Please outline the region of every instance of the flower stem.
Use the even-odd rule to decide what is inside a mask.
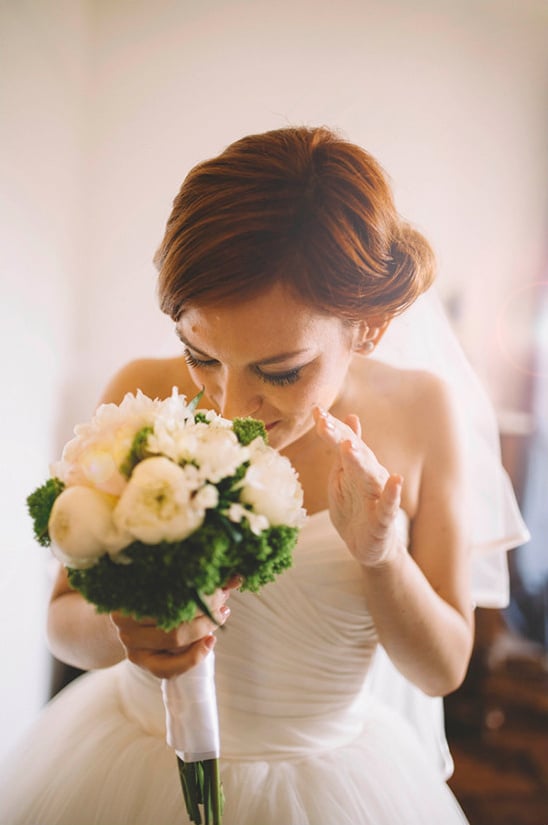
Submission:
[[[197,825],[202,825],[200,806],[203,806],[204,818],[204,825],[222,825],[222,816],[224,800],[220,778],[219,759],[213,759],[196,762],[185,763],[177,756],[180,779],[187,811],[191,821]]]

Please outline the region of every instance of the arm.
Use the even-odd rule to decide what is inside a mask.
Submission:
[[[98,614],[93,605],[87,602],[81,594],[70,587],[65,569],[61,568],[53,587],[48,611],[47,626],[48,643],[51,651],[59,660],[84,670],[107,667],[127,658],[161,677],[168,677],[186,670],[196,664],[209,652],[214,642],[212,635],[215,625],[202,615],[168,633],[161,631],[151,622],[138,622],[118,614]],[[171,387],[165,389],[158,380],[169,371],[169,362],[137,361],[128,365],[112,380],[100,401],[119,403],[127,392],[133,392],[139,387],[152,397],[169,394]],[[226,590],[217,592],[211,606],[223,623],[228,616],[229,610],[224,604],[230,591]]]
[[[329,416],[316,415],[317,429],[322,437],[338,447],[338,457],[330,482],[330,508],[333,521],[350,550],[363,566],[366,596],[381,642],[400,671],[429,695],[445,695],[458,687],[466,672],[473,643],[473,615],[468,583],[468,561],[465,500],[459,432],[447,393],[440,381],[429,381],[419,394],[422,398],[408,413],[413,416],[422,465],[419,501],[412,525],[410,554],[397,534],[394,523],[401,499],[402,478],[389,473],[360,439],[359,423],[355,416],[349,416],[346,425]]]
[[[50,601],[47,625],[48,642],[51,652],[61,661],[84,670],[108,667],[126,658],[151,672],[159,678],[168,678],[189,669],[199,663],[215,645],[215,638],[212,634],[217,627],[203,614],[168,633],[158,629],[152,621],[137,621],[120,613],[98,614],[94,606],[86,601],[80,593],[71,589],[63,567],[55,582]],[[220,624],[224,623],[230,614],[230,609],[224,604],[230,592],[228,587],[212,596],[211,607]],[[235,581],[229,586],[237,586],[239,582]]]

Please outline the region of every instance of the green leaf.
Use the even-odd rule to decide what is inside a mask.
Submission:
[[[203,396],[205,391],[205,387],[203,385],[202,388],[198,394],[188,403],[188,407],[192,413],[196,409]]]
[[[122,475],[129,479],[136,465],[150,455],[148,448],[148,439],[153,430],[153,426],[147,425],[138,431],[134,437],[129,453],[119,468]]]
[[[48,529],[48,525],[51,512],[54,503],[57,498],[65,488],[65,484],[58,478],[51,478],[28,496],[26,500],[29,513],[33,521],[34,535],[36,539],[41,546],[48,547],[52,544]]]

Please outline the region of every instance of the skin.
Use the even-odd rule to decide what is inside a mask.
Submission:
[[[299,301],[279,284],[247,302],[191,307],[184,312],[176,328],[186,350],[182,358],[133,361],[114,378],[101,400],[119,402],[125,393],[139,388],[152,397],[169,395],[174,385],[190,399],[203,386],[206,391],[200,406],[217,410],[227,417],[251,415],[266,422],[270,444],[289,457],[299,474],[309,514],[329,508],[333,523],[362,569],[367,600],[382,643],[400,670],[427,693],[441,696],[457,688],[466,673],[473,640],[473,621],[469,586],[465,499],[458,427],[444,384],[426,373],[401,371],[366,357],[364,343],[380,341],[385,326],[372,319],[354,325],[325,315]],[[48,627],[51,648],[58,658],[83,668],[108,666],[125,657],[162,678],[186,671],[204,657],[213,646],[215,626],[203,615],[167,634],[150,622],[138,622],[116,614],[100,617],[69,585],[61,570],[51,598]],[[394,520],[401,506],[412,520],[409,552],[398,537]],[[227,599],[235,581],[214,596],[212,606],[221,624],[229,618]]]

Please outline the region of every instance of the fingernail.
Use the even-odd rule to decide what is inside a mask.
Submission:
[[[216,643],[216,638],[214,635],[210,635],[204,639],[204,646],[209,650],[213,649]]]
[[[221,616],[222,621],[226,621],[231,613],[231,609],[225,604],[220,607],[219,612]]]
[[[240,575],[233,575],[230,579],[226,586],[222,588],[223,592],[227,593],[234,589],[238,589],[244,582],[244,577]]]

